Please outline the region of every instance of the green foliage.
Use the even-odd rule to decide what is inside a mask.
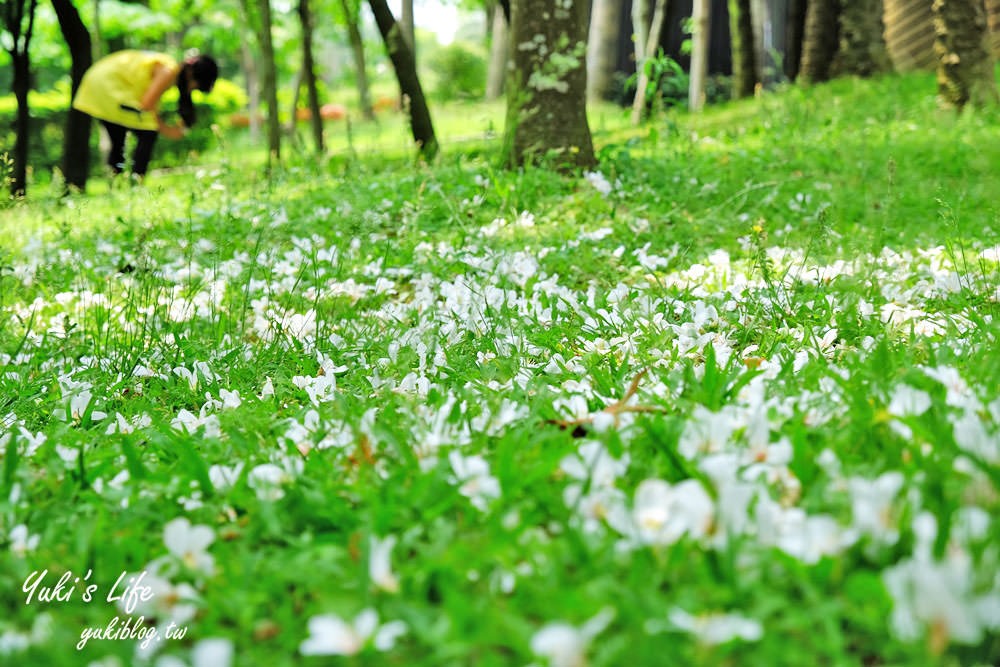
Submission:
[[[480,100],[485,92],[486,71],[487,67],[485,58],[465,45],[456,42],[435,51],[430,58],[431,69],[435,76],[434,96],[441,101],[462,100]]]
[[[103,595],[119,573],[154,569],[197,595],[157,592],[157,615],[189,611],[185,641],[163,641],[150,661],[194,663],[208,637],[232,641],[238,665],[325,664],[299,652],[316,615],[352,620],[367,607],[407,628],[391,650],[344,640],[358,655],[326,660],[358,665],[548,664],[538,632],[563,641],[569,663],[594,665],[901,665],[924,667],[1000,664],[1000,645],[985,623],[998,585],[1000,361],[997,291],[1000,281],[996,113],[946,118],[935,109],[933,76],[923,74],[797,89],[709,109],[698,117],[670,109],[651,126],[633,130],[617,108],[592,108],[600,170],[568,178],[541,169],[495,170],[496,138],[457,147],[447,137],[467,134],[497,110],[464,104],[446,108],[441,160],[416,168],[399,146],[409,146],[404,121],[387,120],[364,139],[364,156],[337,143],[328,163],[295,155],[267,181],[259,176],[262,155],[231,146],[202,156],[194,169],[153,173],[140,188],[94,186],[87,197],[54,198],[41,191],[0,215],[0,397],[0,598],[8,611],[0,622],[6,665],[133,664],[135,642],[95,640],[77,652],[80,632],[124,613],[104,600],[24,604],[23,582],[34,570],[92,572]],[[650,478],[683,491],[635,520],[643,535],[682,521],[687,502],[701,494],[713,510],[678,535],[635,545],[617,523],[639,503],[637,489]],[[181,516],[204,528],[212,543],[168,546],[166,526]],[[887,474],[903,485],[873,512],[871,493],[856,488]],[[369,565],[377,539],[394,536],[389,578]],[[462,480],[453,456],[479,457],[487,472]],[[760,624],[737,639],[725,612]],[[915,638],[898,630],[911,613]],[[921,400],[896,401],[904,388]]]

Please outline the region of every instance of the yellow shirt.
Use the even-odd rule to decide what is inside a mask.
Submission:
[[[109,55],[99,60],[90,67],[84,75],[73,102],[73,107],[96,118],[134,129],[157,130],[158,126],[153,113],[140,110],[141,99],[151,83],[155,66],[160,65],[178,70],[178,63],[169,56],[153,52],[132,50],[124,50]]]

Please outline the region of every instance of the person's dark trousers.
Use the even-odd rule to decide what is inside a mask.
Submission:
[[[159,133],[153,130],[142,130],[130,129],[120,125],[106,121],[101,121],[108,134],[111,145],[107,162],[115,174],[121,173],[125,167],[125,143],[127,134],[130,130],[137,136],[137,142],[132,157],[132,173],[142,177],[146,172],[152,155],[152,151]]]

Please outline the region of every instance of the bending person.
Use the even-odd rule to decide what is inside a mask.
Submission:
[[[146,173],[157,136],[161,134],[170,139],[180,139],[195,122],[195,112],[190,93],[196,89],[206,93],[212,90],[218,74],[217,63],[210,56],[196,56],[178,64],[171,56],[147,51],[127,50],[111,54],[97,61],[85,73],[73,102],[73,107],[101,121],[109,136],[111,147],[107,161],[115,175],[125,170],[125,140],[129,130],[137,136],[137,143],[132,156],[131,172],[140,178]],[[162,121],[158,109],[161,97],[172,85],[176,85],[179,93],[178,112],[183,124],[167,125]]]

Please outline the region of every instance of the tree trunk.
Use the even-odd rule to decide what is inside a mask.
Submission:
[[[760,80],[757,63],[753,24],[753,19],[750,0],[729,0],[731,47],[733,62],[733,98],[745,98],[753,95]]]
[[[428,161],[433,159],[437,154],[439,147],[435,134],[431,117],[419,79],[413,54],[407,45],[400,28],[389,8],[386,0],[368,0],[397,77],[401,93],[406,99],[409,110],[413,136],[422,157]]]
[[[497,100],[503,93],[505,80],[507,75],[508,51],[508,25],[502,8],[499,4],[495,7],[492,22],[492,35],[485,97],[487,101]]]
[[[277,73],[272,36],[272,21],[270,0],[257,0],[257,7],[259,23],[259,39],[263,66],[262,91],[268,107],[268,113],[266,118],[268,142],[268,170],[272,167],[275,162],[280,161],[281,131],[277,98]]]
[[[711,18],[711,7],[710,0],[694,0],[692,23],[693,30],[692,39],[692,49],[689,94],[689,110],[694,111],[699,111],[703,108],[705,101],[705,89],[707,76]]]
[[[944,105],[954,107],[960,110],[968,104],[979,107],[998,104],[998,92],[994,76],[993,60],[988,45],[987,18],[982,0],[934,0],[932,7],[935,36],[934,48],[939,60],[937,75],[939,98]]]
[[[595,0],[592,11],[588,44],[587,63],[588,91],[587,98],[593,100],[606,99],[611,92],[613,78],[617,64],[617,54],[621,12],[618,0]]]
[[[66,123],[61,166],[67,187],[85,191],[89,171],[91,118],[89,115],[73,109],[70,104]],[[71,59],[71,99],[75,95],[83,75],[92,63],[91,39],[79,13],[70,0],[52,0],[52,5],[58,20],[61,32],[69,48]]]
[[[839,0],[809,0],[807,7],[802,59],[799,75],[806,83],[819,83],[829,80],[831,73],[831,64],[835,57],[839,41],[838,28]]]
[[[785,33],[787,46],[784,61],[784,74],[791,81],[795,81],[799,74],[802,58],[807,4],[807,0],[789,0]]]
[[[241,59],[243,71],[247,83],[248,105],[248,121],[251,141],[255,143],[259,139],[261,127],[260,118],[261,93],[256,61],[251,48],[246,40],[241,40]]]
[[[653,13],[651,0],[633,0],[631,12],[633,29],[635,61],[637,72],[641,72],[643,64],[648,56],[647,47],[649,40],[649,31]]]
[[[842,0],[842,8],[840,18],[840,43],[834,68],[837,74],[868,77],[890,70],[890,63],[884,35],[883,8],[883,0]]]
[[[587,69],[585,64],[589,3],[558,0],[513,0],[511,7],[511,58],[513,65],[507,91],[507,114],[504,143],[506,161],[511,168],[552,158],[558,167],[591,167],[596,163],[586,112]]]
[[[371,95],[367,71],[363,38],[360,31],[358,12],[352,12],[347,0],[339,0],[347,25],[348,34],[355,66],[355,75],[356,85],[358,89],[360,106],[365,119],[370,121],[375,119],[375,115]]]
[[[93,29],[92,52],[92,62],[100,59],[104,55],[103,50],[103,39],[101,27],[101,23],[100,0],[94,0],[93,5]]]
[[[667,0],[657,0],[649,30],[642,32],[646,40],[640,51],[644,54],[642,59],[637,61],[637,87],[632,110],[631,119],[632,125],[637,125],[642,121],[647,105],[647,90],[649,83],[649,73],[646,62],[650,58],[654,57],[662,30],[666,15]],[[637,55],[639,50],[637,40]]]
[[[12,87],[17,105],[15,120],[15,129],[16,137],[13,155],[13,162],[10,185],[11,196],[22,197],[26,194],[27,176],[27,166],[29,154],[30,138],[30,113],[28,97],[30,86],[30,59],[27,53],[11,54],[13,62],[13,82]]]
[[[11,196],[22,197],[26,194],[28,161],[30,140],[30,112],[28,95],[31,83],[30,68],[30,43],[32,38],[37,0],[32,0],[26,5],[24,0],[9,0],[5,5],[0,5],[3,12],[4,24],[9,34],[8,50],[12,63],[12,88],[17,104],[14,129],[16,137],[14,149],[10,188]]]
[[[324,150],[323,133],[323,120],[320,114],[320,108],[314,62],[313,49],[313,36],[312,17],[309,5],[309,0],[299,0],[298,11],[302,30],[303,52],[303,71],[307,94],[308,107],[310,111],[310,122],[317,154],[322,154]]]
[[[416,59],[416,52],[414,12],[413,0],[401,0],[401,17],[399,21],[403,35],[415,59]]]

